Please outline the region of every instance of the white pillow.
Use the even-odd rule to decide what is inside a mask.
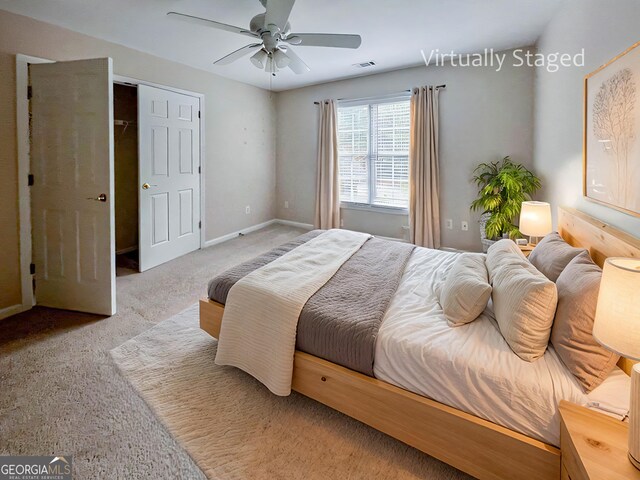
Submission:
[[[493,284],[492,272],[495,272],[500,265],[508,258],[512,261],[526,262],[529,263],[527,259],[515,242],[507,239],[502,239],[490,246],[486,255],[486,265],[489,276],[489,282]],[[510,254],[514,257],[509,256]]]
[[[514,242],[506,239],[498,242],[488,249],[486,262],[490,280],[493,288],[492,297],[495,315],[500,331],[512,350],[523,360],[531,362],[541,357],[547,348],[557,304],[557,291],[555,283],[549,280],[532,265],[528,261]]]
[[[472,322],[484,311],[491,296],[492,287],[488,282],[488,275],[485,260],[485,255],[476,253],[462,253],[456,260],[448,275],[440,293],[440,302],[449,325],[458,326]]]

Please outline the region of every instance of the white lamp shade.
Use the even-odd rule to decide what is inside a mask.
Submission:
[[[277,71],[276,64],[274,60],[272,55],[269,55],[266,61],[265,70],[266,72],[270,73],[274,73]]]
[[[550,204],[546,202],[531,201],[527,201],[522,203],[519,226],[519,230],[525,235],[533,237],[543,237],[552,231],[552,226],[551,209]]]
[[[265,68],[266,63],[268,56],[267,52],[262,49],[257,52],[251,57],[250,58],[251,63],[258,68],[262,69]]]
[[[275,62],[277,67],[282,69],[283,68],[287,67],[290,63],[291,60],[282,50],[278,49],[273,53],[273,58]]]
[[[640,361],[640,259],[624,258],[608,258],[605,262],[600,287],[593,333],[596,340],[610,350],[622,356]]]

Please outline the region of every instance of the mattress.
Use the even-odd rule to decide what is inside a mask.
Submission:
[[[540,440],[558,446],[560,433],[558,405],[562,399],[582,405],[599,405],[612,406],[611,411],[628,410],[629,379],[618,369],[588,396],[584,394],[578,382],[566,368],[550,345],[543,357],[533,362],[526,362],[513,353],[500,333],[490,308],[472,323],[458,327],[450,327],[444,317],[437,295],[458,254],[416,247],[409,260],[398,289],[391,301],[380,328],[376,343],[374,367],[374,376],[379,379]],[[599,392],[606,392],[606,400],[598,401]]]

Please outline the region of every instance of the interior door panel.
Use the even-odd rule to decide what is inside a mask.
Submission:
[[[138,89],[139,143],[139,209],[140,220],[139,224],[140,272],[200,248],[200,137],[199,98],[141,84]]]
[[[116,313],[115,269],[113,111],[112,60],[108,58],[30,65],[30,75],[32,91],[31,106],[31,170],[34,177],[34,184],[31,190],[33,259],[36,269],[36,300],[38,305],[108,315]]]

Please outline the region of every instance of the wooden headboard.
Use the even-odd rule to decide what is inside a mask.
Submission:
[[[570,245],[587,249],[595,263],[602,267],[607,257],[627,257],[640,258],[640,240],[576,209],[561,206],[558,210],[558,232]],[[618,365],[629,375],[634,362],[625,358],[621,358]]]

